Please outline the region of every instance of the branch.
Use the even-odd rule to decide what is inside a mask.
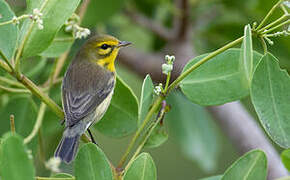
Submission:
[[[85,15],[86,10],[90,2],[90,0],[84,0],[81,5],[79,9],[79,10],[78,14],[80,18],[80,23],[82,21]]]
[[[231,102],[233,103],[228,103],[220,106],[216,106],[208,107],[208,110],[218,122],[218,124],[222,127],[223,131],[227,134],[227,137],[230,137],[232,143],[236,146],[239,151],[243,154],[247,152],[252,149],[257,149],[255,148],[261,149],[266,153],[268,161],[268,179],[273,179],[284,176],[288,175],[288,173],[281,161],[279,155],[255,120],[252,117],[244,108],[239,102]]]
[[[188,38],[190,30],[190,21],[189,23],[190,17],[190,9],[188,0],[175,0],[175,5],[177,9],[177,12],[174,19],[174,29],[176,36],[177,39],[184,39]]]
[[[28,90],[24,89],[20,88],[22,89],[18,88],[13,88],[7,87],[0,85],[0,89],[11,93],[17,93],[26,94],[30,94],[32,93]]]
[[[14,73],[14,72],[4,61],[0,60],[0,67],[4,70],[10,74],[14,77],[21,83],[37,97],[52,109],[55,113],[55,114],[61,118],[65,117],[64,116],[62,109],[46,94],[36,85],[29,79],[25,76],[22,74]]]
[[[171,31],[160,24],[156,22],[155,22],[148,18],[140,14],[133,10],[125,9],[124,12],[124,14],[128,16],[132,21],[139,25],[144,27],[145,28],[151,31],[160,37],[168,41],[173,39],[174,37],[174,36]]]

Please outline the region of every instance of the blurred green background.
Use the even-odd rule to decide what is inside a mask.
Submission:
[[[169,134],[168,142],[157,148],[148,150],[152,155],[157,167],[158,179],[162,180],[189,179],[198,179],[206,176],[222,174],[231,163],[236,160],[239,156],[236,150],[214,121],[203,108],[193,104],[184,98],[177,90],[169,99],[169,103],[180,102],[177,107],[172,106],[172,110],[165,119],[165,125]],[[199,54],[210,52],[243,35],[243,28],[246,24],[261,20],[275,2],[260,0],[190,0],[190,19],[194,32],[191,38],[195,52]],[[165,46],[165,42],[148,30],[132,22],[122,11],[126,8],[135,8],[137,12],[167,27],[172,27],[171,20],[175,12],[173,2],[168,0],[91,0],[81,26],[90,28],[92,34],[101,33],[111,34],[122,40],[131,41],[135,47],[145,52],[158,52]],[[29,95],[17,95],[0,91],[1,121],[0,131],[1,135],[10,130],[9,119],[10,114],[15,114],[16,131],[25,137],[30,133],[37,115],[37,109],[40,103],[38,99]],[[61,136],[62,130],[59,118],[47,109],[41,131],[43,135],[42,146],[37,146],[40,137],[36,137],[28,146],[38,158],[35,160],[38,175],[45,176],[49,174],[41,162],[51,157]],[[43,84],[50,72],[55,58],[47,58],[35,57],[25,60],[23,67],[24,73],[38,84]],[[116,164],[124,151],[129,141],[130,137],[118,139],[107,137],[94,130],[95,136],[99,144],[111,161]],[[143,78],[138,75],[117,61],[117,72],[122,78],[133,90],[139,99]],[[290,46],[289,36],[285,38],[277,38],[271,49],[279,59],[283,68],[290,70],[289,52]],[[18,16],[24,14],[26,7],[25,0],[6,0]],[[77,40],[72,46],[64,71],[72,58],[85,40]],[[49,94],[57,103],[61,105],[60,90],[60,85],[56,85]],[[262,51],[259,42],[255,42],[255,50]],[[66,171],[71,171],[71,166],[63,165],[62,168]],[[249,110],[254,113],[246,98],[244,101]],[[1,71],[0,75],[10,77],[6,73]],[[282,13],[278,11],[273,17],[277,17]],[[183,113],[179,112],[182,108]]]

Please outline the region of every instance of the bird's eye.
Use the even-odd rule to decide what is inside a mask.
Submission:
[[[105,50],[110,47],[108,44],[102,44],[101,47],[101,49]]]

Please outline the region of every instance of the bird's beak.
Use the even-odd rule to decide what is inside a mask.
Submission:
[[[126,41],[119,41],[119,43],[117,47],[125,47],[133,43]]]

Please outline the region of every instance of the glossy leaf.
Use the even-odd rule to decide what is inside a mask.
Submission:
[[[215,126],[210,116],[204,108],[200,106],[196,105],[191,102],[179,92],[176,92],[169,96],[168,103],[172,105],[171,111],[166,115],[165,122],[168,122],[170,128],[170,132],[175,139],[181,149],[182,153],[189,159],[195,161],[204,171],[211,172],[217,168],[218,162],[218,157],[220,150],[219,135]]]
[[[124,0],[92,0],[94,1],[90,1],[85,15],[82,24],[82,26],[88,26],[92,27],[96,25],[97,23],[102,22],[107,22],[109,18],[119,11],[121,8],[124,2]]]
[[[138,113],[138,102],[136,97],[130,88],[118,77],[116,82],[116,86],[114,92],[111,103],[107,111],[101,121],[95,125],[95,126],[99,131],[108,136],[115,137],[122,137],[134,132],[137,127]]]
[[[252,150],[244,155],[236,161],[234,162],[232,166],[228,168],[222,178],[222,180],[234,180],[232,179],[239,180],[266,180],[267,174],[267,161],[266,156],[264,152],[260,150]]]
[[[124,180],[157,180],[157,178],[156,167],[152,158],[148,153],[142,153],[137,157],[129,167],[127,171],[125,172],[124,176]]]
[[[251,87],[251,96],[252,102],[258,115],[261,122],[264,128],[269,135],[276,143],[282,147],[286,148],[290,148],[290,118],[289,114],[290,104],[290,78],[288,74],[285,70],[281,70],[279,66],[278,60],[271,54],[267,53],[262,59],[255,71],[254,74]]]
[[[80,149],[76,157],[74,165],[74,170],[76,179],[81,180],[97,179],[106,180],[113,180],[112,170],[110,166],[109,162],[102,150],[94,144],[90,143],[83,145]]]
[[[48,57],[59,57],[59,56],[70,48],[74,41],[74,39],[72,33],[68,32],[65,32],[64,27],[62,27],[53,40],[49,47],[44,51],[40,54],[41,56]]]
[[[286,149],[288,150],[284,150],[281,155],[281,158],[284,165],[288,170],[289,172],[290,170],[290,149]]]
[[[168,138],[168,134],[164,126],[165,125],[161,125],[159,123],[155,128],[147,141],[144,146],[146,148],[155,148],[161,145],[166,142]]]
[[[1,141],[0,158],[0,166],[1,176],[3,179],[12,180],[34,180],[35,172],[33,165],[32,159],[29,159],[29,154],[28,156],[27,150],[23,143],[23,140],[19,135],[15,134],[7,133],[7,135],[6,133]]]
[[[42,15],[44,29],[39,29],[37,24],[35,22],[31,30],[31,33],[29,33],[29,27],[32,22],[31,20],[26,20],[23,26],[22,31],[24,32],[21,37],[21,42],[28,33],[29,35],[27,41],[26,41],[22,55],[24,57],[34,56],[44,51],[52,42],[56,34],[65,22],[72,14],[75,10],[80,2],[80,0],[51,0],[47,1],[45,0],[41,0],[37,1],[29,0],[27,3],[30,14],[34,8],[42,9],[43,17]]]
[[[244,76],[240,69],[239,61],[241,50],[237,49],[230,49],[215,57],[199,67],[194,71],[187,76],[182,82],[181,80],[180,86],[185,95],[193,102],[202,105],[215,105],[222,104],[243,98],[249,94],[249,87],[243,81]],[[206,56],[207,55],[202,55],[195,58],[188,63],[185,67],[183,71],[186,70]],[[261,55],[254,52],[253,59],[254,67],[260,61]]]
[[[252,40],[251,29],[250,25],[246,25],[244,31],[244,38],[241,49],[240,62],[240,67],[245,79],[245,84],[248,86],[250,86],[251,81],[253,73],[253,53]]]
[[[200,179],[201,180],[221,180],[222,176],[223,175],[216,175],[218,176],[213,176]]]
[[[148,112],[153,100],[153,95],[154,85],[151,78],[150,79],[150,75],[146,75],[146,76],[143,82],[142,87],[140,100],[140,104],[138,114],[138,125],[142,125],[141,124],[145,118]]]
[[[12,57],[16,49],[17,40],[18,34],[18,29],[16,25],[14,24],[9,24],[1,26],[0,27],[0,50],[5,57],[10,60]],[[0,23],[5,22],[10,20],[15,16],[14,12],[10,9],[9,5],[7,4],[5,0],[0,0],[0,13],[1,17],[0,19]],[[1,52],[0,54],[0,59],[1,57]]]

